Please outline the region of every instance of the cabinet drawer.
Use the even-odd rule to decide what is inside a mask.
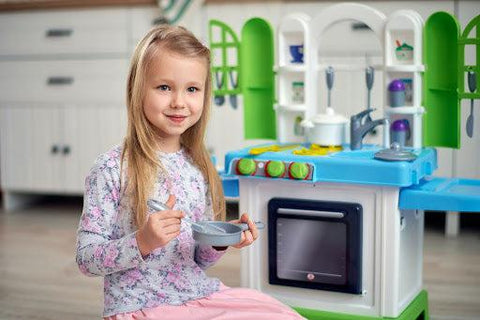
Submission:
[[[113,59],[109,60],[88,60],[32,61],[0,62],[0,102],[58,102],[62,103],[77,102],[112,102],[124,104],[125,100],[125,92],[128,63],[127,59]]]
[[[91,54],[120,53],[125,54],[127,50],[127,21],[128,15],[126,9],[122,8],[114,9],[74,10],[5,13],[0,14],[0,56],[14,56],[56,54]]]

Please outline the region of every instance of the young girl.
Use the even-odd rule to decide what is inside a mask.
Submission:
[[[87,177],[83,211],[78,231],[77,246],[77,262],[81,271],[88,276],[104,276],[104,319],[302,319],[299,315],[276,300],[252,289],[228,288],[215,278],[208,277],[204,271],[221,257],[227,249],[195,244],[190,226],[181,222],[184,216],[194,220],[224,220],[225,205],[221,183],[203,142],[205,133],[211,95],[210,64],[210,51],[183,27],[159,26],[150,31],[138,44],[132,59],[127,86],[128,130],[125,142],[100,156]],[[243,233],[241,242],[233,247],[239,248],[250,245],[258,236],[257,228],[244,213],[239,221],[248,223],[250,229]],[[149,198],[165,202],[171,210],[154,212],[146,206]]]

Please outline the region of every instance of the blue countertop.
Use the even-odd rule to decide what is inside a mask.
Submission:
[[[307,180],[300,180],[307,183],[324,182],[333,182],[407,187],[418,184],[422,178],[432,174],[437,168],[437,154],[435,148],[428,148],[409,150],[417,155],[416,159],[410,162],[404,161],[386,161],[374,159],[374,154],[383,148],[373,145],[364,145],[364,149],[352,151],[346,144],[342,151],[334,152],[323,156],[297,155],[293,154],[293,150],[309,146],[305,144],[293,149],[274,152],[267,152],[257,155],[249,155],[250,147],[227,153],[225,157],[225,166],[227,174],[240,176],[253,179],[294,179],[287,175],[277,178],[262,176],[245,176],[237,173],[236,164],[239,159],[253,159],[259,167],[264,167],[269,161],[276,160],[282,161],[287,166],[293,162],[307,163],[311,171]]]

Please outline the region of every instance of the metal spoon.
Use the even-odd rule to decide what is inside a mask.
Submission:
[[[226,230],[222,229],[222,228],[212,224],[206,223],[202,223],[202,224],[195,222],[192,220],[188,218],[183,218],[182,220],[193,226],[197,227],[198,228],[203,232],[218,234],[219,233],[226,233]],[[171,210],[168,206],[161,202],[157,201],[153,199],[149,199],[147,202],[147,205],[154,210],[160,211],[167,210]]]
[[[221,106],[223,105],[225,101],[225,97],[222,95],[215,95],[214,97],[214,101],[217,106]],[[223,78],[222,80],[219,76],[219,72],[215,72],[216,81],[217,89],[221,89],[223,85]]]
[[[371,108],[371,90],[373,86],[374,78],[374,69],[370,66],[366,68],[366,74],[365,72],[366,78],[366,84],[368,92],[367,95],[367,110],[370,110]],[[367,123],[372,121],[370,114],[368,114],[365,119],[365,123]]]
[[[215,95],[214,97],[214,101],[217,106],[222,106],[224,104],[225,100],[224,96]]]
[[[471,139],[473,136],[474,118],[473,111],[474,103],[474,99],[471,99],[470,112],[470,114],[467,119],[466,126],[466,130],[467,134]],[[476,83],[476,73],[472,71],[468,71],[468,86],[471,93],[475,92],[477,84]]]
[[[238,105],[237,100],[237,95],[235,94],[231,94],[229,97],[229,101],[233,109],[237,109]],[[233,76],[233,71],[230,71],[229,73],[230,81],[231,85],[234,90],[237,88],[238,82],[238,78],[236,81]]]

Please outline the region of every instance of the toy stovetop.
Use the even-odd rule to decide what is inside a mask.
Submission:
[[[347,145],[332,147],[320,147],[308,144],[285,145],[271,144],[259,145],[261,146],[250,147],[227,153],[225,157],[225,166],[227,174],[239,176],[243,178],[262,179],[279,179],[294,180],[313,183],[318,182],[334,182],[383,185],[405,187],[418,184],[422,178],[432,174],[437,167],[437,157],[436,150],[432,148],[427,148],[411,150],[417,157],[414,161],[382,161],[374,158],[375,153],[384,148],[374,145],[366,145],[360,150],[351,151]]]

